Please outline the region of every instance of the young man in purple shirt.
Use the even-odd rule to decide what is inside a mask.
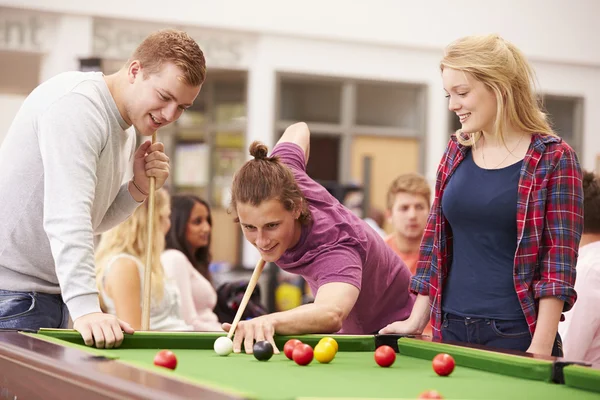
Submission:
[[[403,320],[409,316],[415,300],[414,295],[409,292],[410,272],[403,262],[368,225],[343,206],[324,188],[306,175],[306,165],[308,161],[310,132],[306,124],[298,123],[288,127],[268,158],[267,147],[257,141],[251,145],[250,152],[254,159],[247,162],[236,174],[232,188],[232,208],[235,212],[246,239],[257,248],[265,262],[273,262],[286,271],[300,275],[307,281],[315,297],[314,303],[303,305],[292,310],[270,314],[238,323],[234,339],[234,352],[240,352],[242,341],[247,353],[251,353],[254,341],[268,340],[278,352],[273,339],[274,334],[288,335],[314,333],[372,334],[396,319]],[[224,324],[224,330],[230,330],[230,324]]]

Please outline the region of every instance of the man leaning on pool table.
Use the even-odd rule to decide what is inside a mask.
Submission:
[[[136,134],[149,137],[158,129],[178,119],[184,109],[190,106],[198,95],[205,77],[204,55],[196,42],[183,31],[165,30],[149,35],[136,50],[130,59],[118,72],[106,76],[99,72],[64,72],[41,84],[25,100],[14,120],[0,149],[0,291],[0,328],[14,329],[65,328],[70,315],[86,344],[109,348],[120,345],[124,333],[134,333],[129,324],[101,311],[95,277],[94,256],[94,237],[124,221],[147,197],[150,189],[149,177],[154,177],[158,190],[169,176],[169,162],[162,143],[147,140],[135,151]],[[132,163],[133,178],[126,180]]]
[[[284,270],[301,276],[306,280],[315,296],[314,303],[304,305],[288,311],[271,314],[238,323],[233,342],[233,352],[239,352],[243,341],[247,353],[251,353],[253,341],[269,340],[277,352],[273,334],[333,333],[356,334],[373,334],[397,317],[402,320],[409,316],[416,297],[408,290],[411,273],[403,262],[373,229],[341,204],[323,187],[310,178],[305,171],[308,160],[310,132],[306,124],[298,123],[288,127],[268,158],[266,146],[256,141],[249,148],[254,158],[243,165],[233,178],[231,207],[247,241],[256,247],[265,261],[274,263]],[[230,330],[230,324],[224,324],[224,330]]]

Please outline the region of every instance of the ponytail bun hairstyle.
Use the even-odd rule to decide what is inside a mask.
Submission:
[[[230,211],[237,212],[237,204],[242,203],[249,204],[256,207],[264,201],[275,199],[279,201],[287,211],[294,212],[299,208],[300,212],[299,221],[303,224],[310,222],[310,214],[306,200],[296,181],[292,172],[287,166],[281,163],[278,156],[268,157],[268,146],[255,140],[249,147],[249,153],[253,158],[245,163],[235,175],[232,183]]]

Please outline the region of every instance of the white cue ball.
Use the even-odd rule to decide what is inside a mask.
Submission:
[[[232,352],[233,346],[232,340],[225,336],[222,336],[217,339],[214,343],[214,350],[218,355],[223,356],[227,356]]]

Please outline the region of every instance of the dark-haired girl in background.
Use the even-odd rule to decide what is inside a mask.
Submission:
[[[213,310],[217,301],[217,294],[211,283],[211,277],[209,272],[210,256],[210,244],[212,225],[212,220],[210,208],[207,202],[196,196],[190,195],[173,195],[171,201],[172,205],[171,216],[171,227],[166,236],[166,250],[161,254],[161,259],[166,275],[176,281],[181,294],[181,313],[185,321],[199,331],[222,331],[221,325]]]

